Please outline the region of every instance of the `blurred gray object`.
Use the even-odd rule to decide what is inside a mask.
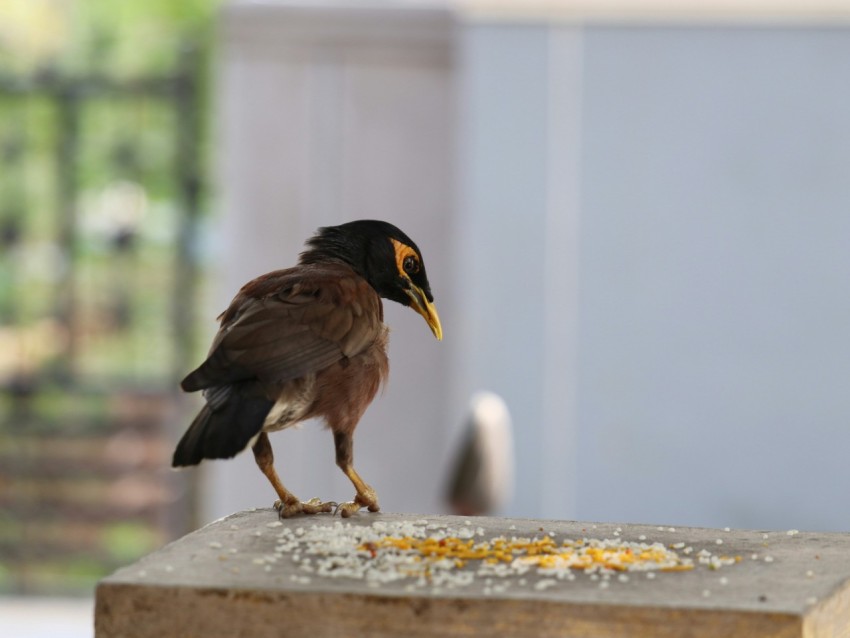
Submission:
[[[509,410],[502,398],[491,392],[483,392],[473,395],[469,405],[469,415],[462,438],[462,443],[451,471],[447,494],[447,499],[452,512],[459,515],[483,515],[496,513],[503,509],[512,497],[514,485],[514,458],[512,426]]]

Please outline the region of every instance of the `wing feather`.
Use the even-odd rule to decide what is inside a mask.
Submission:
[[[300,266],[268,274],[249,283],[242,289],[222,316],[222,323],[206,361],[182,381],[183,390],[191,391],[253,379],[278,384],[325,368],[342,358],[356,355],[376,340],[381,332],[382,311],[380,298],[368,283],[343,264],[315,264]]]

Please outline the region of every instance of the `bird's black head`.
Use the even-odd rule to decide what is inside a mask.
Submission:
[[[307,241],[307,250],[301,254],[300,263],[305,264],[329,261],[342,261],[369,282],[380,296],[411,307],[425,319],[437,339],[442,339],[441,324],[435,308],[421,253],[415,243],[402,231],[390,223],[374,220],[359,220],[340,225],[320,228],[316,234]]]

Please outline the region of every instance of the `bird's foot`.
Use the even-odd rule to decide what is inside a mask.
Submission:
[[[280,518],[288,518],[296,516],[300,514],[306,514],[310,515],[325,512],[334,512],[340,507],[337,503],[332,501],[324,502],[317,498],[313,498],[305,502],[296,499],[286,502],[279,500],[275,502],[274,508],[278,513]]]
[[[356,513],[365,506],[371,512],[378,512],[380,509],[375,491],[370,487],[362,493],[357,493],[353,501],[342,503],[337,506],[334,512],[334,516],[338,513],[345,519]]]

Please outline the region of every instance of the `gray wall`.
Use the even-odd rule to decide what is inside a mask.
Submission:
[[[482,387],[500,394],[509,405],[515,428],[517,486],[510,513],[521,516],[562,518],[575,515],[578,484],[576,439],[578,246],[578,218],[581,35],[578,30],[528,26],[469,24],[462,30],[459,72],[461,123],[459,130],[460,218],[465,244],[458,256],[466,303],[462,307],[459,365],[454,378],[454,390],[464,395]]]
[[[486,385],[506,396],[518,429],[518,492],[513,513],[722,526],[848,529],[846,453],[850,448],[850,123],[850,30],[843,28],[588,26],[577,28],[498,24],[470,24],[465,31],[464,204],[461,211],[471,237],[479,233],[475,301],[466,311],[482,326],[467,342],[471,360],[463,383]],[[546,446],[560,432],[561,467]],[[543,414],[547,390],[562,410]],[[549,261],[561,248],[566,254],[552,273]]]
[[[847,454],[850,447],[850,112],[850,31],[845,28],[598,28],[585,32],[583,104],[579,393],[580,443],[580,517],[759,527],[849,529]]]
[[[391,305],[393,378],[357,433],[358,469],[377,487],[386,509],[427,512],[441,509],[440,489],[468,397],[479,389],[495,390],[508,401],[516,430],[518,489],[506,513],[529,516],[773,528],[850,529],[845,456],[850,448],[850,81],[850,28],[843,26],[642,24],[489,20],[418,7],[404,20],[377,2],[360,9],[301,9],[319,22],[295,21],[286,2],[240,5],[226,14],[221,103],[224,265],[221,299],[257,272],[292,263],[302,240],[317,225],[365,215],[389,218],[410,232],[424,249],[447,339],[436,344],[418,317]],[[283,475],[302,496],[346,497],[349,487],[333,466],[329,434],[308,428],[274,436]],[[207,510],[211,516],[271,501],[271,493],[247,456],[212,470]]]

